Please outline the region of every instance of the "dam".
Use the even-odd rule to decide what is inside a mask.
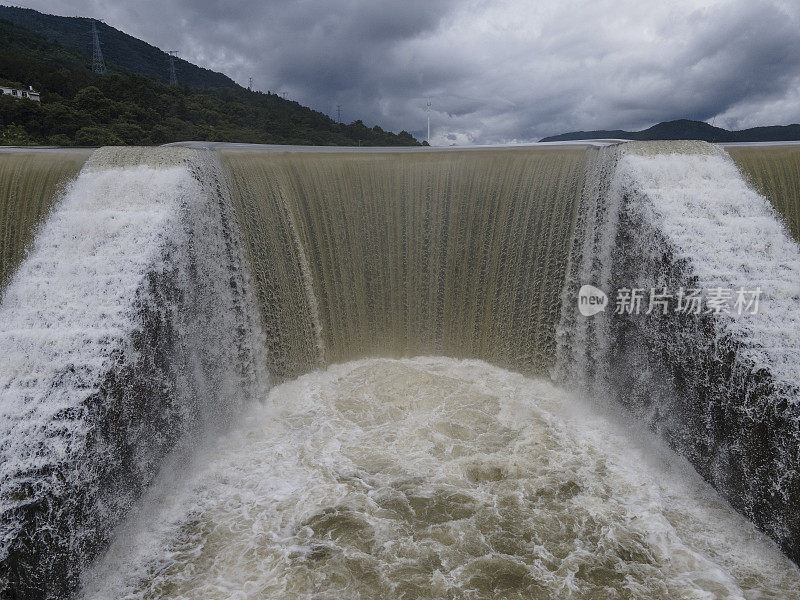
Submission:
[[[0,598],[800,598],[800,162],[800,146],[717,146],[700,142],[632,142],[619,144],[544,144],[514,147],[415,150],[317,149],[190,143],[157,148],[0,150]],[[592,315],[580,310],[585,285],[606,298]]]

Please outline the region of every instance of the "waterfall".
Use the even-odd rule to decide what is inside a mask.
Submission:
[[[800,171],[797,166],[800,161],[800,146],[795,145],[781,146],[728,146],[726,150],[753,187],[767,198],[786,224],[789,231],[796,240],[800,241]]]
[[[249,147],[104,148],[93,152],[0,154],[0,348],[0,598],[71,598],[82,584],[87,597],[148,596],[147,577],[166,595],[173,586],[220,591],[231,572],[257,570],[245,548],[269,549],[272,568],[300,579],[263,578],[263,589],[307,590],[308,563],[339,573],[355,564],[339,558],[363,551],[361,533],[383,545],[381,585],[359,580],[357,590],[387,595],[404,578],[404,547],[421,561],[430,549],[417,538],[431,534],[438,561],[413,572],[417,592],[433,580],[442,590],[477,589],[485,598],[507,583],[531,594],[557,589],[627,589],[626,571],[653,597],[704,589],[709,578],[736,598],[765,588],[743,548],[760,548],[783,589],[800,589],[772,543],[746,531],[726,503],[709,510],[715,493],[682,476],[668,491],[659,480],[678,471],[638,463],[649,453],[626,444],[622,429],[594,412],[624,413],[631,440],[641,440],[640,423],[657,434],[734,507],[778,543],[788,557],[800,561],[800,372],[800,247],[791,236],[797,213],[796,152],[784,149],[724,149],[694,142],[405,152],[291,152]],[[702,312],[647,310],[652,290],[676,295],[699,288]],[[606,309],[588,317],[578,310],[578,292],[588,284],[607,294]],[[489,515],[510,503],[531,533],[524,541],[508,521],[498,531]],[[760,290],[757,315],[731,310],[738,290]],[[619,291],[642,290],[641,310],[615,312]],[[227,567],[195,581],[193,571],[210,557]],[[727,311],[706,311],[715,291],[731,291]],[[555,515],[550,537],[536,538],[544,514]],[[593,527],[590,506],[604,506],[600,538]],[[725,529],[724,557],[712,548],[715,528]],[[373,489],[402,504],[372,505]],[[575,473],[562,487],[556,463]],[[492,548],[478,559],[469,553],[488,540]],[[533,573],[553,577],[541,590]],[[694,498],[675,512],[684,491]],[[606,567],[591,567],[602,553]]]
[[[612,176],[605,178],[600,209],[593,190],[585,190],[583,202],[589,222],[600,223],[610,214],[612,222],[603,224],[600,245],[591,225],[578,236],[565,291],[560,334],[563,343],[555,373],[586,388],[604,387],[635,416],[659,433],[735,506],[779,542],[796,561],[800,557],[797,542],[800,537],[796,515],[800,507],[800,325],[796,311],[800,298],[800,250],[766,199],[750,188],[725,152],[704,143],[627,144],[605,157],[607,164],[615,163]],[[577,314],[578,287],[585,284],[595,285],[611,296],[609,309],[590,318]],[[645,291],[640,314],[615,311],[617,290],[634,288]],[[675,294],[694,289],[703,291],[701,315],[677,311]],[[737,290],[761,290],[758,315],[733,311]],[[730,290],[730,311],[710,312],[707,303],[716,290]],[[660,304],[648,314],[648,299],[653,292],[673,294],[671,307],[665,312]]]
[[[527,373],[546,373],[556,348],[555,328],[560,310],[559,301],[583,176],[587,149],[580,146],[552,149],[509,149],[485,151],[408,153],[281,153],[223,148],[221,157],[230,175],[239,226],[247,250],[268,342],[271,375],[278,379],[291,378],[319,366],[324,346],[324,362],[330,364],[368,356],[444,355],[479,358]]]
[[[90,154],[91,150],[73,149],[23,151],[16,149],[12,151],[0,150],[0,298],[3,289],[33,240],[36,229],[48,213],[55,199],[60,196],[64,185],[76,175]]]
[[[610,335],[607,319],[599,318],[592,321],[583,317],[575,309],[577,293],[582,286],[588,284],[607,290],[611,279],[611,269],[620,208],[620,196],[609,192],[620,155],[619,148],[613,146],[590,150],[590,158],[587,162],[587,173],[577,210],[578,215],[561,296],[561,311],[557,332],[556,360],[551,370],[551,377],[557,381],[586,388],[593,387],[609,392],[609,382],[605,379]]]
[[[62,598],[75,588],[80,572],[106,542],[111,530],[154,476],[164,456],[184,437],[225,427],[246,400],[247,383],[264,370],[256,366],[261,346],[247,304],[246,280],[216,159],[187,150],[98,150],[65,193],[42,228],[31,251],[6,288],[0,311],[0,406],[0,527],[0,582],[26,598]]]

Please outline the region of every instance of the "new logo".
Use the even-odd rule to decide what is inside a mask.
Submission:
[[[600,312],[604,311],[608,303],[608,296],[601,290],[591,285],[584,285],[579,289],[578,300],[578,308],[581,314],[586,317],[592,316]]]

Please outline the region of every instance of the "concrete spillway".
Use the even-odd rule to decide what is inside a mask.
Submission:
[[[394,544],[423,561],[417,539],[445,523],[430,547],[439,566],[409,575],[417,597],[488,597],[505,589],[536,596],[572,585],[578,598],[636,583],[634,598],[725,590],[730,598],[800,590],[800,576],[766,538],[748,532],[733,508],[765,532],[791,559],[800,561],[800,404],[800,254],[797,225],[800,154],[792,147],[718,149],[708,144],[674,142],[600,147],[564,146],[401,152],[296,151],[230,146],[97,150],[85,164],[87,153],[0,153],[0,294],[0,465],[0,593],[10,598],[111,597],[225,597],[221,581],[261,568],[271,574],[250,591],[277,597],[307,593],[310,573],[326,573],[327,583],[364,578],[329,594],[393,594],[403,577],[400,557],[378,552]],[[668,310],[614,311],[618,290],[668,291],[762,289],[760,311],[750,316],[705,309],[695,314]],[[650,430],[717,490],[683,476],[667,491],[654,472],[632,464]],[[488,540],[488,507],[502,504],[513,487],[516,507],[480,556],[448,539]],[[587,317],[578,312],[578,289],[589,283],[610,296],[606,311]],[[253,515],[263,513],[266,540],[209,533],[214,519],[257,536]],[[569,408],[585,413],[615,441],[589,440]],[[604,528],[594,531],[571,507],[597,501]],[[368,503],[390,496],[412,511],[392,518]],[[632,492],[638,479],[649,497],[694,498],[677,511]],[[221,464],[197,451],[224,434]],[[235,548],[262,548],[263,562],[234,561]],[[535,456],[578,471],[563,482]],[[578,548],[599,543],[592,556],[605,556],[604,576]],[[288,450],[294,438],[307,441],[312,463]],[[275,506],[299,498],[308,504],[296,513]],[[538,518],[552,524],[553,537],[533,532]],[[597,531],[617,528],[621,537],[598,542]],[[608,459],[616,476],[604,480],[600,463]],[[392,451],[407,458],[408,474],[392,460]],[[257,461],[247,462],[248,439],[257,445]],[[384,436],[403,430],[408,447]],[[574,535],[558,537],[554,531],[570,522]],[[356,479],[377,490],[362,497]],[[710,516],[707,504],[719,501],[726,507]],[[747,553],[769,557],[756,568]],[[356,439],[379,454],[358,453]],[[675,562],[689,552],[693,567]],[[562,570],[574,560],[572,580]]]

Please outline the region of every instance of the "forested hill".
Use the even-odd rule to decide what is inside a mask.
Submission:
[[[800,125],[796,124],[791,125],[758,127],[736,131],[732,131],[722,128],[716,127],[704,122],[684,119],[659,123],[647,129],[639,131],[609,130],[577,131],[543,138],[541,142],[582,140],[587,139],[665,140],[699,140],[716,143],[776,141],[793,141],[800,140]]]
[[[32,86],[41,93],[41,103],[0,94],[0,145],[146,145],[188,140],[281,144],[364,146],[406,146],[420,144],[408,132],[392,133],[375,126],[369,127],[359,120],[349,124],[337,123],[326,115],[274,94],[246,90],[225,78],[231,84],[214,87],[171,86],[107,60],[108,74],[99,76],[91,71],[91,55],[0,19],[0,84],[22,87]],[[91,20],[83,23],[91,30]]]
[[[107,62],[165,83],[169,82],[169,59],[167,54],[162,50],[99,21],[95,21],[104,58]],[[44,14],[31,9],[0,5],[0,18],[9,21],[22,28],[41,35],[66,47],[76,49],[81,53],[90,56],[92,51],[92,19],[84,17],[68,17]],[[230,78],[223,74],[197,66],[187,61],[177,58],[176,65],[180,83],[195,87],[232,87],[237,86]]]

